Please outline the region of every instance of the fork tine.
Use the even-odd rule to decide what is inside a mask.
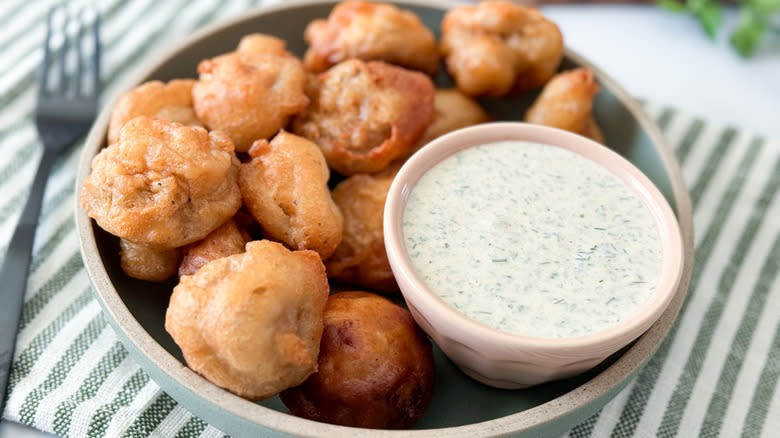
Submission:
[[[53,93],[89,97],[99,96],[101,88],[100,72],[101,58],[99,33],[100,29],[99,15],[91,5],[85,5],[77,14],[69,12],[62,3],[56,3],[48,12],[45,44],[43,57],[39,71],[38,90],[40,95]],[[75,72],[68,73],[69,67],[75,63]],[[90,45],[93,47],[90,53],[84,49]],[[62,14],[62,24],[60,22],[58,14]]]
[[[100,15],[94,10],[93,37],[94,51],[93,58],[93,78],[94,82],[92,91],[92,95],[95,96],[99,95],[101,88],[101,78],[100,69],[101,63],[100,36]]]
[[[66,75],[67,67],[66,69],[67,63],[66,56],[72,40],[69,38],[67,29],[71,20],[70,15],[64,10],[64,19],[62,25],[62,27],[59,32],[62,37],[62,44],[59,48],[57,53],[58,61],[58,69],[57,74],[58,78],[57,89],[64,93],[67,88]]]
[[[82,87],[84,68],[83,46],[85,33],[85,27],[82,18],[83,14],[79,14],[77,35],[74,42],[76,53],[76,74],[74,80],[74,96],[80,96]]]
[[[80,33],[80,42],[84,37],[87,27],[91,28],[91,42],[93,47],[91,55],[91,90],[86,94],[94,96],[98,95],[101,89],[100,70],[101,61],[100,40],[99,36],[100,32],[100,17],[98,12],[91,6],[86,6],[80,11],[79,18],[81,29],[85,33]],[[83,57],[79,56],[80,60]],[[86,41],[88,44],[90,41]]]
[[[49,67],[51,59],[51,41],[53,25],[53,16],[59,5],[54,5],[49,11],[47,17],[47,25],[43,59],[39,71],[39,78],[38,82],[39,90],[39,94],[42,94],[48,89]]]

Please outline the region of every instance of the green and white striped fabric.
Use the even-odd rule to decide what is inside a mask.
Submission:
[[[647,110],[655,117],[678,154],[694,202],[697,255],[691,290],[675,328],[636,380],[601,411],[569,432],[570,438],[651,436],[774,437],[780,429],[780,392],[776,391],[780,364],[780,287],[777,276],[780,259],[780,144],[741,131],[685,116],[665,107],[647,103]],[[129,358],[94,299],[81,259],[73,218],[75,170],[81,144],[76,145],[56,164],[46,192],[17,345],[4,418],[68,437],[216,437],[224,434],[189,413],[166,394]],[[15,0],[0,2],[0,46],[5,64],[0,70],[0,258],[6,252],[9,239],[26,196],[40,152],[33,120],[35,69],[40,61],[46,3]],[[165,47],[203,25],[270,1],[146,0],[106,0],[99,3],[103,22],[104,66],[107,94],[112,96],[131,68],[150,56],[148,47]]]

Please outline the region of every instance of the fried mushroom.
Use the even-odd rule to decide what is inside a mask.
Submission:
[[[458,129],[490,121],[491,118],[478,102],[455,88],[448,88],[444,89],[436,89],[434,97],[434,111],[433,122],[426,130],[421,140],[419,141],[418,146],[422,146],[443,135]]]
[[[255,140],[269,138],[285,126],[291,117],[300,111],[309,103],[304,91],[305,75],[301,62],[293,55],[286,51],[284,41],[275,37],[259,34],[253,34],[243,37],[236,51],[203,61],[198,65],[199,79],[193,88],[194,111],[208,128],[225,131],[234,142],[237,152],[246,152]]]
[[[448,70],[460,90],[471,96],[503,96],[513,92],[520,92],[541,87],[553,76],[562,58],[564,49],[562,36],[557,26],[546,18],[536,9],[517,5],[506,0],[489,0],[472,6],[466,5],[454,8],[447,12],[441,24],[440,50]]]
[[[430,78],[425,75],[381,62],[363,62],[355,58],[338,64],[319,76],[316,88],[312,87],[310,98],[312,103],[293,123],[294,132],[319,144],[330,168],[344,175],[382,171],[394,158],[407,154],[420,138],[432,120],[434,87]]]
[[[525,121],[529,123],[540,124],[570,131],[590,138],[601,143],[605,142],[603,136],[593,116],[593,100],[600,90],[599,85],[595,82],[593,72],[584,67],[560,73],[553,77],[545,87],[525,115]]]
[[[341,213],[333,201],[328,188],[329,171],[322,153],[316,144],[306,139],[283,130],[270,141],[258,140],[249,151],[252,160],[240,165],[238,182],[245,205],[262,227],[265,236],[284,243],[292,249],[310,249],[316,251],[324,260],[330,256],[341,241],[343,220]]]
[[[334,7],[327,20],[322,19],[314,20],[306,27],[304,38],[311,45],[304,56],[304,64],[309,71],[322,72],[334,65],[351,58],[356,58],[368,61],[382,61],[433,75],[437,72],[439,56],[435,38],[432,32],[424,26],[417,15],[410,11],[402,10],[392,4],[361,1],[345,1]]]
[[[124,125],[118,142],[104,149],[93,158],[91,171],[85,181],[80,200],[84,210],[106,231],[135,243],[170,248],[178,247],[199,240],[235,214],[242,202],[237,182],[238,163],[231,140],[219,131],[207,132],[204,128],[184,126],[178,123],[140,115]]]
[[[120,265],[123,271],[129,276],[137,279],[149,281],[164,281],[176,274],[182,254],[180,248],[175,248],[159,247],[134,243],[125,239],[120,239]]]
[[[178,275],[192,275],[209,262],[224,257],[243,252],[246,244],[252,240],[248,232],[239,227],[234,219],[230,219],[201,240],[188,245],[182,248],[182,255],[181,262],[178,266]]]
[[[195,114],[193,107],[192,88],[196,81],[192,79],[175,79],[167,83],[156,81],[147,82],[126,93],[118,99],[112,111],[108,132],[108,145],[118,142],[121,127],[127,122],[138,116],[144,115],[169,120],[191,126],[203,126]]]
[[[316,371],[323,325],[323,313],[329,290],[324,268],[318,254],[312,251],[290,251],[279,243],[263,240],[247,243],[246,252],[210,261],[193,275],[184,275],[174,289],[166,315],[165,328],[180,348],[189,367],[213,383],[249,400],[260,400],[273,396],[282,390],[299,384]]]
[[[329,277],[345,283],[362,287],[381,292],[398,292],[398,287],[390,267],[385,250],[383,228],[383,216],[385,200],[393,179],[399,168],[397,164],[378,174],[356,174],[342,181],[333,189],[332,196],[344,216],[344,228],[342,241],[333,254],[325,263]]]
[[[283,391],[279,396],[292,414],[313,420],[354,427],[400,429],[412,427],[423,414],[431,399],[435,375],[431,344],[417,326],[408,311],[380,296],[364,292],[342,292],[329,297],[324,314],[324,330],[320,347],[319,370],[299,386]]]

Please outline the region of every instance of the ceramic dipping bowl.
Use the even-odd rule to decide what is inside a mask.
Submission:
[[[579,374],[592,368],[640,336],[659,318],[674,297],[681,278],[683,262],[683,244],[677,221],[671,207],[653,183],[633,164],[613,151],[587,138],[555,128],[516,122],[482,124],[458,130],[433,140],[405,162],[392,184],[387,197],[384,214],[384,236],[389,261],[409,309],[420,326],[464,373],[481,382],[495,387],[511,389],[523,388]],[[444,159],[468,148],[502,141],[518,141],[544,144],[571,151],[599,165],[617,177],[636,194],[652,218],[661,245],[660,270],[655,288],[639,308],[624,317],[619,323],[581,336],[558,338],[533,337],[497,330],[467,317],[434,293],[414,266],[405,238],[403,225],[407,203],[420,178]],[[491,272],[484,263],[467,268],[466,276],[478,275],[477,271]],[[550,257],[543,253],[526,254],[520,249],[523,256],[540,261]],[[456,187],[442,186],[432,193],[454,191]],[[448,239],[457,248],[457,238],[454,233]],[[522,302],[521,291],[511,292]],[[469,291],[478,295],[487,291]],[[466,210],[457,216],[470,215]],[[432,237],[414,235],[416,239]],[[587,295],[590,291],[582,290],[580,294]],[[474,192],[481,193],[479,188],[472,188]],[[482,210],[479,215],[491,215]]]

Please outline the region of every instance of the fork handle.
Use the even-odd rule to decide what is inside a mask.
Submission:
[[[0,417],[2,415],[9,374],[15,346],[19,322],[27,284],[33,243],[39,217],[44,191],[49,174],[57,153],[45,148],[37,170],[29,196],[10,242],[0,275],[0,343]]]

